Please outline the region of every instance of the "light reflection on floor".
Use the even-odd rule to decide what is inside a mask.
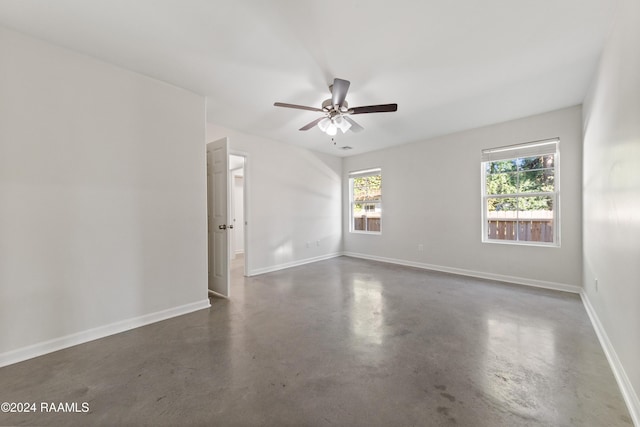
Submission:
[[[351,309],[351,327],[354,334],[370,344],[382,345],[384,335],[383,330],[385,310],[381,284],[375,280],[366,280],[355,279],[352,286],[353,292],[353,301]]]

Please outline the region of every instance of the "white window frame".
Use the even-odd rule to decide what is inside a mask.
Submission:
[[[481,181],[482,243],[488,243],[534,246],[555,247],[560,247],[560,138],[555,138],[536,141],[482,150],[481,163]],[[554,192],[534,192],[499,195],[499,197],[509,198],[520,197],[550,196],[552,200],[553,242],[529,241],[523,240],[489,239],[488,234],[487,201],[497,195],[487,195],[486,190],[486,164],[493,161],[508,160],[539,155],[549,155],[554,154]]]
[[[354,229],[354,205],[356,202],[354,199],[353,182],[354,178],[372,176],[380,175],[382,181],[382,172],[381,168],[369,168],[369,169],[353,171],[348,173],[349,193],[349,232],[357,234],[365,234],[378,235],[382,234],[382,194],[380,200],[370,201],[358,201],[357,203],[367,204],[368,203],[375,203],[380,205],[380,231],[358,230]],[[381,195],[382,193],[382,185],[381,187]]]

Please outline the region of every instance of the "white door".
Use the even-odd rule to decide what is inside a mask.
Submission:
[[[229,297],[229,248],[228,227],[234,227],[228,223],[228,144],[227,137],[207,144],[207,190],[208,212],[208,242],[209,270],[208,289],[223,297]]]

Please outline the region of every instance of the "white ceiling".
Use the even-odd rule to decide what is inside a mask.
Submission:
[[[579,104],[583,99],[614,16],[617,0],[359,0],[224,0],[0,0],[0,25],[11,28],[196,92],[208,96],[208,121],[230,128],[334,155],[350,155]],[[315,128],[303,133],[297,129],[318,117],[318,113],[273,107],[275,101],[316,106],[329,96],[328,85],[336,77],[352,81],[347,100],[351,106],[398,102],[398,112],[353,116],[366,130],[360,133],[337,134],[335,147],[329,137]],[[349,152],[336,149],[344,144],[355,148]]]

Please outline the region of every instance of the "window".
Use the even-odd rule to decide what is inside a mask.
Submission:
[[[558,201],[559,139],[553,139],[523,144],[482,150],[482,168],[483,238],[484,242],[500,242],[534,244],[559,246]]]
[[[378,235],[381,231],[381,209],[382,199],[381,195],[382,185],[381,169],[377,168],[353,172],[349,174],[350,200],[350,232],[377,233]]]

